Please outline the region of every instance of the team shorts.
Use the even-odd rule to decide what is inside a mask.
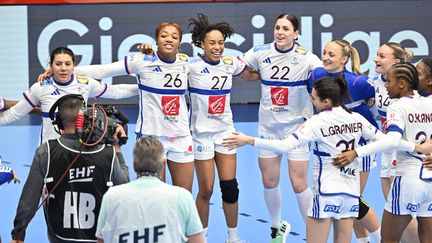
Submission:
[[[164,148],[165,154],[167,159],[173,162],[182,163],[187,163],[195,161],[194,160],[193,145],[191,134],[186,136],[177,137],[157,136],[156,137],[162,144]],[[144,134],[136,137],[138,138],[142,136],[147,136]]]
[[[385,152],[382,152],[381,155],[381,162],[380,177],[384,178],[388,178],[393,176],[395,175],[394,171],[395,173],[394,169],[396,165],[396,151],[389,151]]]
[[[299,128],[299,126],[303,124],[303,122],[297,122],[299,123],[287,124],[279,124],[271,126],[265,126],[261,124],[259,125],[258,136],[261,138],[273,140],[282,140],[286,138],[294,132]],[[288,160],[308,161],[310,157],[309,150],[309,146],[305,145],[300,147],[293,150],[287,154]],[[258,149],[258,158],[273,158],[281,155],[281,154],[273,151],[262,149]]]
[[[411,215],[413,218],[418,217],[432,217],[432,182],[423,181],[418,178],[409,176],[396,176],[393,181],[391,186],[391,190],[388,195],[385,206],[385,210],[392,214],[397,215]]]
[[[359,213],[359,198],[357,198],[345,195],[327,196],[323,196],[318,194],[314,194],[311,205],[308,210],[308,216],[317,219],[324,219],[329,218],[334,219],[351,218],[349,217],[357,218]]]
[[[229,150],[229,149],[222,145],[223,139],[233,136],[232,131],[233,133],[234,129],[231,130],[214,132],[207,132],[197,133],[193,134],[194,154],[195,159],[200,160],[208,160],[214,158],[215,154],[215,151],[219,153],[226,154],[236,154],[236,149]]]

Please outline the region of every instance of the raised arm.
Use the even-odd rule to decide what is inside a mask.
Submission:
[[[3,112],[0,112],[0,125],[4,125],[18,120],[29,113],[33,110],[33,106],[29,104],[30,103],[26,100],[21,100],[15,105]]]
[[[83,75],[96,79],[103,79],[109,77],[117,76],[122,75],[126,75],[128,74],[125,66],[125,62],[126,61],[122,60],[109,64],[94,65],[80,66],[76,66],[74,69],[74,74],[79,75]]]

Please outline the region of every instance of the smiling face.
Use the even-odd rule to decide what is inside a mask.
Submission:
[[[390,69],[388,73],[387,74],[387,81],[385,85],[386,88],[388,93],[389,97],[393,99],[394,98],[400,98],[401,96],[400,91],[401,93],[400,84],[401,81],[397,79],[393,69]]]
[[[158,54],[159,54],[165,59],[166,59],[170,60],[174,58],[175,59],[180,43],[181,34],[178,29],[174,26],[172,25],[167,25],[163,27],[162,27],[157,34],[157,39],[156,39],[158,50]]]
[[[286,50],[292,47],[294,42],[294,40],[298,38],[299,34],[298,30],[294,30],[294,26],[293,25],[288,19],[284,18],[281,18],[276,21],[274,29],[274,37],[277,47],[281,50]]]
[[[348,61],[348,56],[344,56],[343,53],[342,46],[341,46],[334,42],[329,42],[325,47],[323,51],[322,58],[323,63],[325,70],[331,73],[335,73],[344,70],[346,62]]]
[[[395,64],[400,62],[400,60],[399,59],[395,59],[394,54],[394,50],[390,47],[389,46],[384,44],[378,49],[377,54],[374,60],[375,64],[376,64],[375,71],[383,75],[387,75],[387,73],[391,67]]]
[[[69,81],[73,72],[74,68],[73,58],[70,55],[62,53],[58,53],[60,54],[56,54],[50,66],[52,74],[53,74],[54,78],[57,82],[65,83]]]
[[[205,59],[210,61],[213,62],[218,62],[220,59],[224,50],[224,42],[225,42],[223,34],[218,30],[212,30],[206,34],[204,40],[201,45],[201,46],[204,51],[204,55]]]

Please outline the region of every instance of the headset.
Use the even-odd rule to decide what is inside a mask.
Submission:
[[[64,127],[62,123],[61,117],[59,112],[55,112],[58,107],[66,100],[71,99],[78,99],[82,102],[84,107],[86,106],[86,103],[83,96],[78,94],[67,94],[58,99],[52,106],[49,111],[49,117],[52,122],[54,126],[54,130],[59,134],[61,134],[60,130],[64,130]]]

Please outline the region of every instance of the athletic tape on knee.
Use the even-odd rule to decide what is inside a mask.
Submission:
[[[223,201],[230,204],[235,203],[238,201],[239,193],[238,184],[236,178],[235,178],[231,180],[220,181],[220,185],[222,197]]]
[[[359,214],[357,218],[359,220],[361,220],[368,212],[370,207],[369,206],[363,199],[361,195],[359,198]]]

